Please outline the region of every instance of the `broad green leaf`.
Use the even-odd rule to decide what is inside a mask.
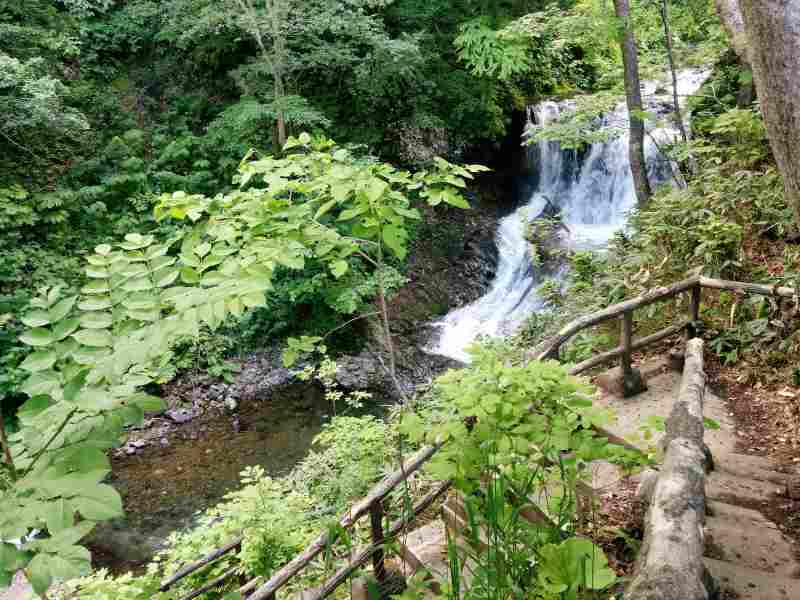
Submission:
[[[170,269],[162,273],[159,273],[155,281],[157,287],[165,287],[172,284],[178,277],[181,272],[177,269]]]
[[[201,258],[205,257],[211,250],[211,246],[208,242],[204,242],[196,247],[194,250],[195,254]]]
[[[442,199],[448,204],[455,207],[465,209],[469,209],[471,208],[469,204],[460,193],[457,192],[452,189],[445,189],[442,193]]]
[[[87,276],[92,279],[105,279],[111,276],[107,268],[91,265],[85,268],[85,272]]]
[[[61,390],[61,381],[57,374],[50,370],[46,370],[34,373],[22,384],[21,391],[32,397],[42,394],[54,395]]]
[[[20,365],[21,368],[31,372],[36,372],[48,369],[56,362],[57,358],[56,352],[52,350],[41,350],[33,353],[27,356],[25,360]]]
[[[133,310],[151,310],[158,307],[158,299],[154,296],[150,294],[133,294],[124,300],[122,303],[126,308]]]
[[[118,402],[106,388],[98,387],[84,387],[74,400],[75,404],[85,410],[91,412],[100,412],[112,409]]]
[[[79,348],[72,353],[72,357],[79,365],[93,365],[98,363],[101,359],[109,354],[110,350],[107,348],[79,346]]]
[[[110,290],[108,282],[105,280],[93,280],[88,283],[81,288],[82,293],[89,295],[98,295],[108,293]]]
[[[368,207],[363,205],[342,211],[339,215],[338,220],[341,221],[350,220],[362,214],[368,210]]]
[[[21,335],[19,339],[24,343],[31,346],[46,346],[55,341],[50,330],[42,327],[37,327],[27,331]]]
[[[18,417],[24,421],[32,418],[53,405],[53,400],[49,395],[41,394],[29,398],[18,410]]]
[[[43,310],[36,310],[28,313],[20,319],[26,326],[34,328],[47,325],[51,322],[51,318],[48,312]]]
[[[98,255],[90,255],[85,258],[89,264],[96,267],[104,267],[108,265],[108,259]]]
[[[87,521],[83,521],[68,529],[61,530],[54,535],[49,540],[51,547],[58,548],[68,548],[79,542],[95,528],[96,523]]]
[[[111,253],[112,249],[111,245],[106,244],[102,244],[95,247],[95,251],[98,255],[103,256],[107,256]]]
[[[80,321],[80,326],[86,329],[105,329],[111,326],[113,322],[112,314],[108,312],[96,311],[94,312],[88,312],[81,316]]]
[[[125,242],[118,245],[126,250],[135,250],[144,248],[148,246],[152,243],[154,238],[150,235],[144,236],[137,233],[133,233],[125,235]]]
[[[368,200],[373,203],[377,203],[388,189],[388,185],[383,181],[374,177],[368,184],[366,191]]]
[[[69,467],[81,472],[97,470],[106,470],[110,469],[110,465],[109,460],[105,452],[97,448],[86,446],[80,446],[65,454],[64,460],[69,466]]]
[[[71,379],[64,388],[63,396],[65,401],[70,403],[75,401],[84,385],[87,377],[89,373],[89,369],[84,369]]]
[[[405,258],[407,252],[405,244],[407,237],[407,233],[405,229],[395,225],[387,225],[382,229],[383,236],[383,240],[387,247],[401,260]]]
[[[113,305],[111,299],[107,297],[94,297],[92,298],[88,298],[78,303],[78,308],[85,311],[89,311],[104,310],[112,307]]]
[[[322,216],[326,214],[332,208],[336,205],[336,199],[327,202],[322,205],[317,211],[314,217],[315,220],[317,220]]]
[[[349,267],[348,263],[343,260],[335,260],[330,265],[330,269],[335,278],[339,278],[344,275],[347,271]]]
[[[45,515],[45,520],[48,532],[54,534],[74,526],[74,510],[69,502],[62,497],[52,502],[47,503],[47,509]]]
[[[105,330],[97,329],[84,329],[71,336],[83,345],[94,347],[107,347],[113,345],[113,339],[111,333]]]
[[[180,271],[181,278],[184,283],[193,284],[197,284],[200,280],[200,274],[194,269],[187,266],[183,266]]]
[[[161,316],[160,311],[156,310],[128,310],[126,313],[129,318],[136,320],[148,322],[154,322],[159,320]]]
[[[91,568],[89,551],[76,545],[68,548],[61,548],[58,554],[42,553],[37,555],[32,559],[27,568],[31,584],[35,592],[40,595],[45,594],[53,582],[59,580],[67,580],[86,575],[90,572]]]
[[[111,486],[104,484],[99,484],[95,486],[88,487],[78,496],[73,499],[73,502],[80,513],[87,519],[96,521],[100,521],[122,516],[123,512],[122,505],[122,500],[118,492]]]
[[[139,277],[129,280],[122,285],[122,289],[126,291],[133,292],[138,292],[150,290],[153,288],[153,285],[148,277]]]
[[[73,333],[80,325],[80,320],[77,318],[71,318],[60,321],[53,329],[53,338],[57,341],[61,341]]]

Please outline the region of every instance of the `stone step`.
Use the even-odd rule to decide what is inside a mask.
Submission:
[[[430,590],[433,594],[440,595],[444,587],[451,583],[450,563],[448,555],[448,535],[443,520],[436,520],[410,533],[399,540],[401,556],[410,569],[412,574],[420,571],[428,573]],[[470,586],[474,571],[474,563],[468,559],[461,565],[460,590],[462,595]]]
[[[754,506],[768,503],[775,493],[783,491],[777,485],[744,477],[733,475],[720,467],[708,475],[706,479],[706,495],[708,499],[715,500],[731,504]]]
[[[447,535],[444,523],[439,519],[412,531],[399,539],[400,552],[403,559],[410,568],[413,574],[421,570],[427,570],[434,578],[441,579],[448,577],[449,569],[447,558]]]
[[[710,515],[706,520],[706,555],[749,568],[791,577],[798,573],[799,564],[795,561],[792,547],[774,524],[757,511],[725,503],[709,502]]]
[[[785,486],[788,475],[775,470],[774,464],[768,459],[756,456],[735,453],[731,453],[718,459],[715,455],[715,468],[719,470],[730,474],[739,477],[767,483],[772,487],[776,486],[781,489]]]
[[[795,600],[800,597],[800,580],[746,567],[741,565],[715,559],[705,558],[704,562],[709,571],[717,580],[722,588],[731,590],[736,593],[737,600]]]

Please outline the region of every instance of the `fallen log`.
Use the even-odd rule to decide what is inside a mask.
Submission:
[[[625,600],[709,600],[715,587],[703,564],[705,504],[705,466],[703,408],[705,377],[703,370],[703,342],[697,338],[688,342],[686,350],[686,362],[680,391],[666,424],[666,456],[653,488],[645,521],[645,537],[635,576],[625,594]]]

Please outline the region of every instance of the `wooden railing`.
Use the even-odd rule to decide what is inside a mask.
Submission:
[[[372,541],[369,545],[356,551],[345,566],[340,569],[320,586],[304,594],[304,600],[319,600],[329,595],[353,573],[372,559],[374,574],[380,584],[386,574],[383,548],[386,542],[397,536],[405,530],[451,486],[450,482],[440,483],[413,506],[409,514],[404,514],[384,530],[384,501],[389,494],[423,466],[441,446],[435,445],[422,449],[395,471],[384,478],[361,500],[350,508],[338,522],[342,530],[349,530],[363,517],[369,515]],[[249,600],[259,600],[274,599],[276,592],[284,586],[322,552],[336,541],[330,533],[324,531],[307,548],[279,570],[265,583],[262,578],[255,578],[241,586],[238,591]],[[224,556],[240,548],[242,539],[237,538],[198,561],[181,569],[161,584],[160,591],[166,591],[185,578],[204,569]],[[183,596],[181,600],[190,600],[206,592],[219,587],[236,576],[237,568],[233,567],[205,585]]]
[[[536,358],[540,360],[559,358],[560,350],[571,338],[581,331],[610,320],[620,319],[620,344],[615,349],[599,354],[573,366],[570,370],[570,374],[579,374],[619,357],[623,371],[628,372],[631,368],[631,353],[687,330],[687,337],[692,337],[695,326],[699,321],[700,302],[702,289],[712,289],[788,298],[796,298],[798,293],[795,289],[781,286],[748,283],[711,278],[696,275],[668,286],[653,289],[635,298],[618,303],[570,322],[544,344]],[[638,309],[660,301],[671,299],[685,293],[689,295],[688,312],[686,319],[638,340],[633,340],[633,313]]]
[[[693,276],[666,287],[653,289],[638,297],[624,301],[570,322],[544,344],[536,356],[537,360],[558,359],[562,347],[580,331],[614,319],[620,320],[620,346],[579,363],[570,369],[570,374],[579,374],[620,357],[623,373],[632,370],[631,353],[685,330],[690,338],[698,321],[702,288],[713,289],[797,299],[798,293],[792,288],[739,282]],[[388,495],[433,457],[442,445],[435,445],[421,450],[399,469],[387,476],[341,518],[339,524],[342,529],[350,529],[363,517],[370,515],[371,543],[355,552],[348,562],[320,586],[303,594],[303,600],[320,600],[329,595],[358,569],[372,559],[374,576],[380,581],[386,574],[383,548],[386,542],[404,531],[429,507],[449,489],[450,482],[440,483],[413,507],[411,514],[405,514],[384,530],[384,501]],[[335,541],[326,531],[265,582],[260,578],[253,579],[241,586],[238,591],[249,600],[274,600],[276,593]],[[633,340],[633,315],[635,310],[660,301],[664,301],[685,293],[690,294],[687,319],[638,340]],[[237,538],[198,561],[181,569],[162,583],[160,590],[165,592],[187,576],[202,570],[224,556],[241,548],[242,538]],[[219,587],[236,576],[239,568],[233,567],[208,583],[186,595],[180,600],[190,600],[206,592]],[[595,426],[595,431],[610,442],[637,451],[636,447],[607,430]]]

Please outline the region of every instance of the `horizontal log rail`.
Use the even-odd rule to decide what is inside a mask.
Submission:
[[[610,306],[604,309],[576,319],[566,325],[554,336],[546,341],[536,358],[540,360],[558,359],[561,348],[573,337],[581,331],[608,321],[617,319],[621,321],[621,342],[619,346],[609,351],[599,354],[573,366],[569,372],[574,375],[580,374],[592,368],[606,363],[618,357],[622,358],[622,368],[626,371],[630,369],[630,353],[658,342],[666,338],[684,331],[689,332],[699,319],[700,294],[702,289],[711,289],[786,298],[798,298],[798,292],[793,288],[783,286],[742,282],[718,279],[696,275],[664,287],[654,288],[637,297]],[[638,340],[633,340],[631,328],[633,311],[660,301],[664,301],[688,292],[690,293],[689,318]]]
[[[179,581],[211,564],[220,558],[236,550],[240,549],[243,539],[240,535],[220,548],[215,550],[203,558],[180,569],[177,572],[162,583],[159,589],[160,593],[168,590]]]
[[[569,373],[575,376],[621,356],[623,372],[631,371],[631,353],[685,331],[689,338],[698,320],[702,288],[798,299],[798,293],[795,289],[778,285],[756,284],[717,279],[696,275],[667,286],[653,289],[637,297],[616,304],[574,320],[565,326],[554,336],[545,342],[536,356],[537,360],[558,359],[562,347],[579,332],[608,321],[618,319],[621,324],[621,342],[618,347],[592,357],[571,367]],[[372,558],[375,573],[379,577],[385,575],[383,547],[387,541],[397,536],[450,487],[450,482],[443,482],[413,507],[411,514],[396,521],[384,532],[381,524],[384,517],[382,503],[391,492],[425,464],[438,451],[442,443],[422,449],[398,470],[388,475],[338,521],[341,528],[350,529],[362,516],[371,515],[372,543],[358,550],[350,561],[319,587],[306,592],[305,600],[321,600],[330,594],[359,568]],[[308,545],[305,550],[290,561],[265,582],[260,576],[239,587],[239,593],[248,600],[275,600],[275,594],[334,541],[326,531]],[[688,292],[690,296],[688,319],[637,340],[633,339],[633,311],[654,303],[667,300]],[[179,570],[162,584],[160,590],[165,592],[179,581],[211,564],[223,556],[240,548],[243,540],[239,537],[200,560]],[[237,568],[231,568],[212,581],[185,596],[183,600],[188,600],[223,584],[238,573]],[[612,443],[635,451],[639,449],[603,428],[594,427],[595,432]]]
[[[408,479],[411,475],[422,467],[440,448],[441,443],[422,449],[403,466],[385,478],[364,498],[352,507],[340,520],[339,525],[344,529],[350,528],[363,516],[369,513],[373,505],[381,502],[399,485]],[[303,569],[333,541],[326,531],[315,540],[300,554],[294,558],[255,591],[252,595],[248,596],[248,600],[265,600],[274,598],[275,593]],[[377,543],[382,540],[372,540]]]

